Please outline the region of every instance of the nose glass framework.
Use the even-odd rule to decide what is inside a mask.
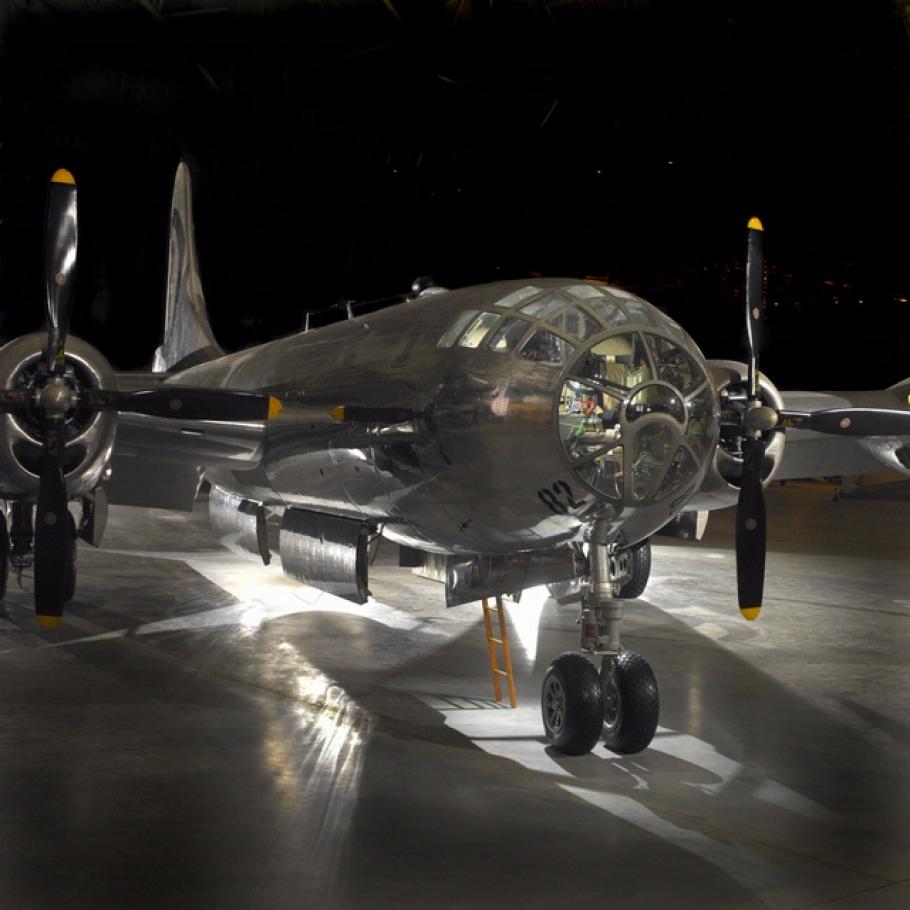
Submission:
[[[609,499],[644,505],[677,493],[698,474],[713,446],[717,428],[711,388],[703,365],[679,342],[652,331],[624,331],[595,340],[570,366],[560,391],[558,425],[563,448],[577,475],[598,494]]]

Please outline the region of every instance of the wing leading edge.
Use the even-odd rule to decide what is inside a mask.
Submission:
[[[823,476],[851,476],[891,470],[910,476],[910,435],[833,435],[791,425],[786,428],[786,444],[775,480],[783,480]],[[836,412],[842,409],[861,409],[908,414],[907,395],[908,381],[883,390],[859,392],[816,392],[800,391],[782,392],[786,411],[818,417],[825,412]]]

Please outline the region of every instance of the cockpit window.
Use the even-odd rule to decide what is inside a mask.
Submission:
[[[564,364],[575,349],[568,342],[553,333],[541,328],[534,332],[519,352],[521,357],[531,361],[551,365],[560,366]]]
[[[630,470],[630,480],[632,497],[636,500],[644,500],[653,490],[670,453],[673,438],[668,426],[663,423],[644,427],[635,435]]]
[[[641,388],[631,398],[626,408],[626,416],[629,421],[633,422],[644,416],[657,413],[670,415],[681,424],[685,423],[686,415],[683,403],[678,393],[663,385],[651,384]]]
[[[623,457],[624,449],[622,445],[618,445],[611,450],[601,453],[578,465],[576,469],[583,480],[609,499],[623,499]]]
[[[678,489],[697,473],[698,467],[690,452],[685,447],[680,447],[677,451],[669,468],[660,486],[658,497],[665,495]]]
[[[579,299],[585,299],[599,297],[603,296],[601,290],[594,286],[585,284],[566,286],[563,290],[573,296]]]
[[[712,389],[706,384],[704,388],[687,403],[688,423],[686,427],[686,441],[692,448],[698,458],[703,458],[707,453],[713,442]]]
[[[658,378],[678,388],[687,396],[695,391],[706,379],[702,371],[686,351],[670,340],[649,334],[645,336],[656,366]]]
[[[450,347],[459,336],[467,324],[473,320],[478,314],[478,310],[466,310],[461,312],[453,323],[440,338],[436,345],[439,347]]]
[[[459,347],[477,349],[490,330],[501,318],[497,313],[483,312],[476,316],[459,340]]]
[[[581,376],[596,382],[628,389],[652,378],[651,371],[640,336],[636,332],[609,337],[594,345],[576,368],[576,372]]]
[[[550,325],[566,333],[574,335],[583,340],[599,331],[600,327],[591,316],[577,307],[571,306],[559,312],[548,321]]]
[[[561,438],[566,452],[574,462],[604,448],[614,446],[621,441],[620,415],[621,401],[618,397],[575,380],[567,380],[564,385],[560,397],[558,418]]]
[[[631,295],[622,298],[623,306],[634,322],[655,326],[656,321],[653,313],[645,303]]]
[[[565,305],[566,299],[554,292],[548,295],[542,296],[521,307],[521,313],[541,319],[547,318],[546,317],[557,309]]]
[[[678,340],[695,347],[695,343],[682,327],[666,314],[662,314],[663,318],[663,325],[671,335],[675,336]]]
[[[533,286],[525,286],[506,295],[500,300],[496,302],[496,306],[507,308],[514,306],[524,300],[541,292],[541,288]]]
[[[517,317],[508,319],[502,325],[494,334],[491,340],[487,343],[487,347],[491,350],[502,353],[507,353],[515,349],[529,328],[531,323]]]
[[[603,296],[589,298],[586,302],[609,327],[615,327],[627,324],[629,323],[629,318],[614,300]]]

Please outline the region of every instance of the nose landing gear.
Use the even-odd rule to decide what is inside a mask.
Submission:
[[[608,749],[621,754],[633,754],[645,749],[654,737],[659,717],[659,694],[653,670],[640,654],[623,648],[619,639],[624,605],[617,599],[632,575],[634,555],[627,551],[618,551],[612,543],[596,543],[592,540],[590,551],[590,576],[582,604],[581,623],[581,651],[566,652],[555,659],[545,673],[541,699],[544,730],[553,748],[567,755],[579,755],[590,751],[602,735]],[[602,662],[599,674],[591,659],[600,656]]]

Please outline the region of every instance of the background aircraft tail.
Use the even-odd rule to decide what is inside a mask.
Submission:
[[[162,344],[156,349],[152,371],[159,373],[173,372],[222,356],[224,352],[216,342],[209,323],[199,272],[195,241],[192,208],[192,188],[190,172],[185,162],[181,160],[175,174],[170,220],[165,324]]]

